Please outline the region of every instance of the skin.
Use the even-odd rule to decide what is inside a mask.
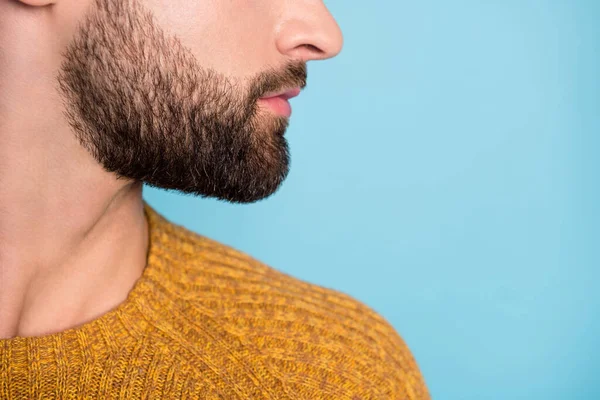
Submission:
[[[145,267],[148,244],[148,228],[143,212],[142,183],[235,202],[255,202],[275,192],[287,174],[289,159],[284,133],[289,121],[263,105],[258,99],[268,93],[306,84],[306,61],[331,58],[341,51],[343,35],[321,0],[71,0],[4,0],[0,2],[0,196],[0,338],[39,336],[62,331],[89,322],[121,304]]]

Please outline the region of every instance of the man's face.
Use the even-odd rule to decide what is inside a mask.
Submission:
[[[309,41],[302,41],[295,36],[294,20],[282,18],[282,10],[296,3],[308,4],[316,0],[93,0],[68,45],[58,76],[60,92],[64,99],[66,115],[80,142],[107,171],[115,173],[119,178],[139,180],[153,186],[236,202],[252,202],[268,196],[277,190],[289,171],[289,153],[284,133],[288,125],[288,117],[275,111],[258,99],[264,95],[306,85],[306,60],[313,58],[328,58],[338,53],[341,46],[341,36],[334,21],[333,37],[314,39],[327,50],[321,50]],[[290,29],[287,37],[280,29]]]

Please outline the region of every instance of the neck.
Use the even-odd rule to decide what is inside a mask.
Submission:
[[[40,336],[66,330],[96,318],[114,308],[123,301],[146,265],[146,254],[148,246],[147,226],[143,211],[141,184],[131,184],[116,193],[112,198],[86,203],[80,201],[78,191],[74,190],[70,199],[65,197],[59,201],[49,201],[40,194],[37,205],[32,202],[18,203],[0,202],[0,338]]]
[[[0,102],[0,219],[0,338],[39,336],[66,330],[96,318],[122,303],[145,267],[148,244],[148,229],[144,214],[141,183],[116,179],[115,175],[105,171],[79,143],[70,127],[55,115],[62,115],[55,109],[59,99],[41,99],[40,95],[49,96],[51,88],[32,84],[30,88],[15,88],[5,81],[0,83],[4,101]],[[8,93],[19,95],[3,96]]]

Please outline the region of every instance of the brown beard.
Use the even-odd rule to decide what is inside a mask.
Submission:
[[[290,161],[288,145],[284,135],[289,119],[273,114],[259,114],[257,100],[265,93],[291,87],[304,87],[306,83],[306,66],[304,62],[291,61],[281,70],[269,69],[254,76],[245,90],[235,82],[211,69],[202,68],[190,50],[184,47],[176,37],[168,35],[156,25],[151,13],[134,0],[96,0],[91,11],[80,26],[77,33],[64,54],[64,60],[57,78],[60,91],[65,101],[65,114],[79,141],[107,171],[116,174],[117,178],[142,181],[152,186],[235,202],[253,202],[264,198],[275,192],[288,174]]]

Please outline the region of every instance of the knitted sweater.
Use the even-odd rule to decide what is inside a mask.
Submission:
[[[417,365],[406,345],[387,321],[367,306],[345,294],[299,280],[265,265],[245,254],[170,222],[144,202],[145,215],[148,220],[150,241],[146,267],[123,303],[94,320],[65,331],[40,337],[18,337],[0,340],[0,399],[307,399],[363,400],[430,399]]]

